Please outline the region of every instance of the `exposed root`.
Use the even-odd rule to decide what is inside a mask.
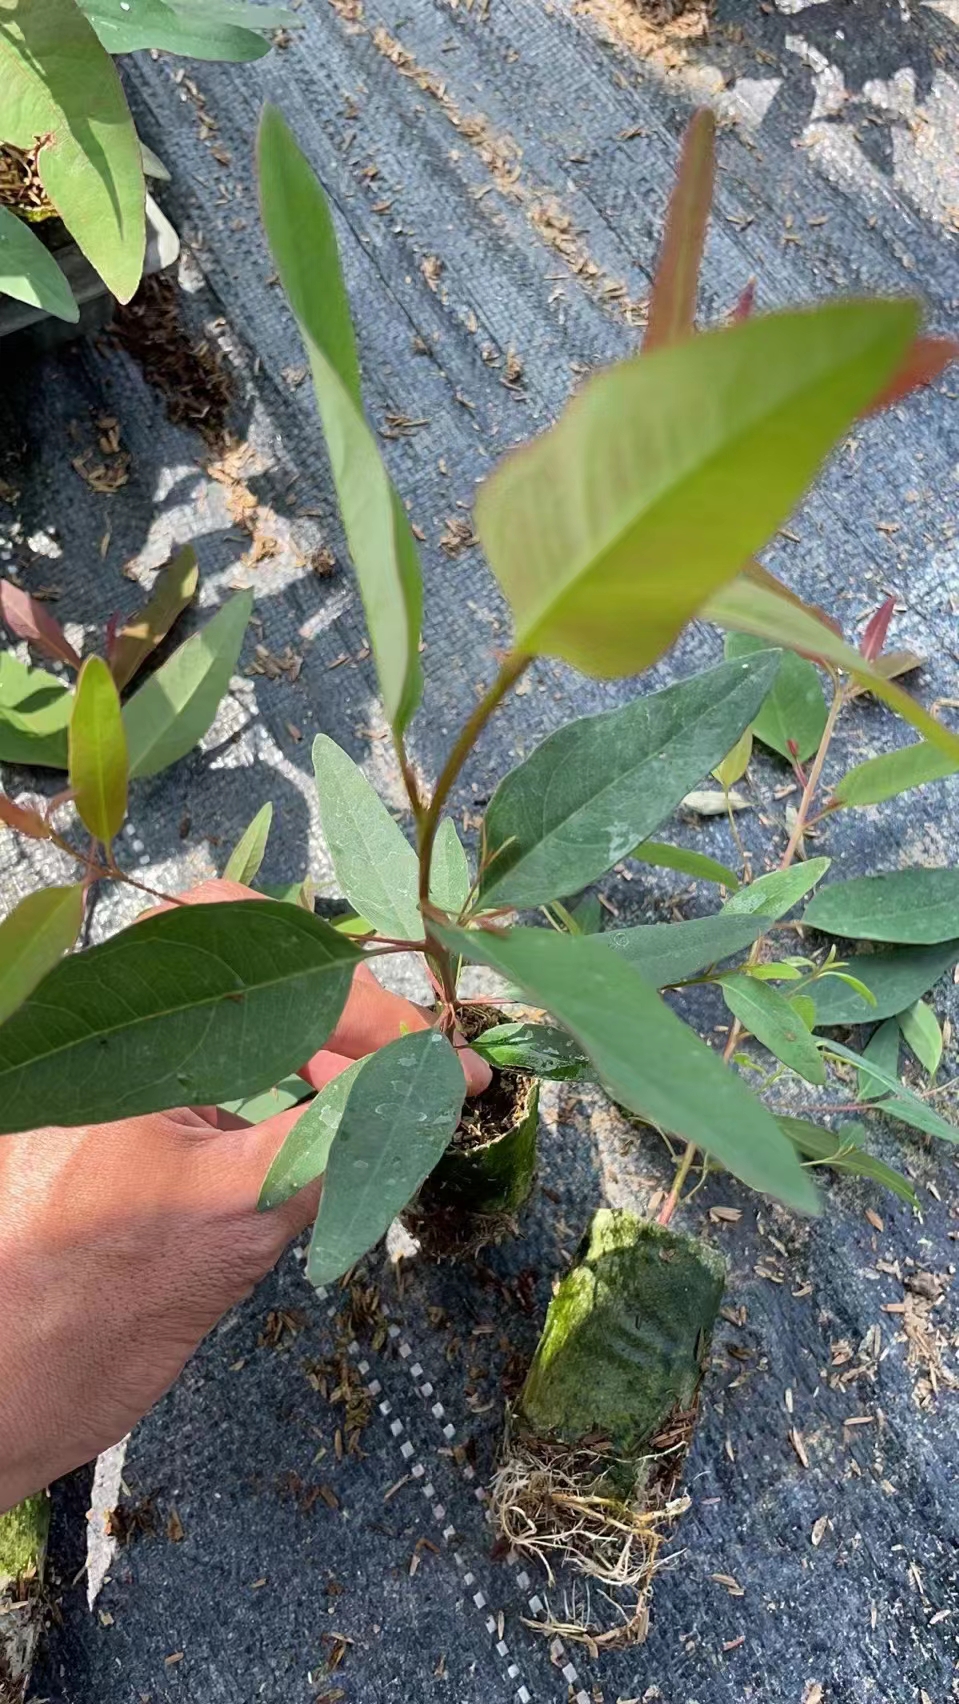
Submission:
[[[484,1214],[465,1212],[462,1207],[442,1207],[430,1205],[421,1209],[413,1205],[402,1214],[402,1223],[416,1242],[423,1257],[433,1262],[475,1260],[483,1250],[519,1234],[517,1215],[505,1212]]]
[[[585,1614],[570,1608],[564,1620],[552,1617],[528,1623],[536,1631],[581,1642],[596,1650],[640,1643],[646,1636],[652,1579],[661,1565],[660,1552],[670,1528],[689,1505],[689,1498],[671,1496],[683,1461],[671,1462],[672,1451],[685,1453],[689,1431],[668,1446],[665,1473],[658,1453],[639,1466],[636,1497],[629,1502],[609,1488],[610,1455],[599,1447],[574,1448],[544,1439],[512,1439],[491,1487],[491,1511],[498,1531],[513,1551],[542,1564],[552,1587],[557,1584],[553,1565],[566,1564],[616,1597],[608,1599],[622,1619],[615,1626],[603,1628],[593,1620],[588,1595]],[[628,1608],[619,1601],[619,1594],[627,1594]]]

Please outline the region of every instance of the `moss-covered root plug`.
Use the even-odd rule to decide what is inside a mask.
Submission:
[[[38,1602],[49,1521],[49,1500],[44,1492],[28,1499],[0,1517],[0,1697],[6,1697],[9,1686],[11,1698],[19,1698],[27,1685],[39,1630],[39,1616],[34,1613],[33,1602]]]
[[[522,1430],[578,1446],[586,1437],[607,1437],[615,1457],[637,1463],[675,1410],[686,1411],[694,1404],[725,1283],[725,1268],[720,1256],[696,1240],[619,1210],[597,1210],[573,1267],[555,1295],[515,1413]]]
[[[503,1461],[493,1486],[493,1511],[502,1537],[514,1548],[549,1565],[556,1556],[609,1586],[628,1588],[634,1600],[631,1612],[615,1629],[582,1628],[582,1637],[601,1644],[633,1642],[644,1635],[650,1579],[666,1526],[682,1509],[671,1501],[692,1429],[692,1416],[725,1283],[725,1266],[717,1253],[693,1239],[618,1210],[597,1211],[574,1264],[553,1298],[526,1382],[510,1417]]]

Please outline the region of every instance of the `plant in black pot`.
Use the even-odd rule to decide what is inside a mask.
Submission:
[[[358,357],[329,209],[312,171],[277,112],[266,111],[259,138],[262,211],[272,253],[303,335],[407,810],[408,835],[348,753],[323,734],[312,748],[321,819],[347,918],[317,917],[309,888],[235,904],[178,906],[58,963],[79,927],[75,902],[32,895],[0,927],[5,1022],[0,1025],[0,1131],[114,1118],[119,1071],[128,1114],[262,1095],[332,1035],[359,966],[417,952],[434,994],[434,1022],[349,1065],[310,1101],[271,1166],[260,1197],[265,1212],[322,1174],[324,1183],[305,1270],[318,1287],[340,1280],[413,1204],[419,1224],[483,1222],[517,1214],[534,1181],[537,1084],[547,1079],[592,1081],[645,1128],[678,1143],[676,1177],[655,1223],[601,1211],[553,1302],[526,1386],[515,1404],[496,1504],[508,1540],[539,1555],[570,1551],[600,1578],[640,1587],[632,1627],[639,1630],[660,1519],[671,1507],[723,1284],[717,1257],[670,1224],[693,1168],[720,1167],[800,1213],[818,1209],[809,1163],[863,1172],[912,1199],[911,1184],[875,1159],[849,1130],[798,1118],[777,1087],[787,1073],[822,1096],[851,1061],[861,1073],[861,1101],[951,1140],[954,1128],[900,1084],[886,1044],[867,1062],[819,1034],[855,1001],[879,1014],[882,999],[917,1001],[949,959],[933,952],[959,899],[956,872],[907,872],[909,894],[823,888],[806,915],[822,931],[923,946],[923,965],[884,967],[884,989],[871,988],[869,964],[767,951],[780,923],[827,872],[827,858],[798,862],[837,716],[864,686],[923,733],[915,776],[959,768],[959,737],[905,694],[875,642],[858,650],[753,560],[856,418],[940,372],[955,346],[918,336],[914,303],[865,299],[753,317],[696,334],[692,318],[712,179],[712,120],[699,114],[690,128],[641,353],[589,379],[551,428],[502,460],[477,494],[475,528],[513,616],[513,634],[430,788],[410,744],[421,699],[422,583],[415,534],[363,412]],[[691,677],[556,729],[494,787],[471,858],[450,809],[464,768],[495,711],[545,656],[609,681],[641,675],[697,617],[762,641]],[[729,791],[752,735],[775,745],[782,734],[802,792],[779,868],[752,881],[650,838],[711,771]],[[128,755],[119,701],[105,664],[89,660],[70,716],[70,782],[78,813],[95,841],[109,846],[124,819]],[[595,908],[575,898],[627,856],[717,879],[728,897],[710,916],[597,932]],[[724,1058],[662,996],[706,983],[719,990],[733,1017]],[[804,770],[812,694],[790,653],[810,655],[833,688]],[[229,875],[255,880],[270,819],[265,805],[230,858]],[[468,1107],[458,1052],[466,1041],[494,1067],[493,1085]],[[893,780],[860,773],[835,806],[872,799]],[[26,833],[47,833],[44,821],[3,800],[5,819]],[[123,878],[110,851],[84,868]],[[773,1057],[757,1073],[748,1038]],[[910,1034],[929,1040],[928,1020],[912,1016]],[[46,927],[44,903],[68,925]],[[845,1110],[821,1098],[822,1118]],[[63,1024],[51,1045],[49,1011]]]
[[[47,316],[92,330],[109,316],[111,297],[128,302],[143,277],[171,265],[180,253],[177,234],[147,191],[145,179],[170,175],[138,137],[113,57],[139,50],[166,51],[202,60],[251,61],[269,52],[271,31],[296,23],[295,13],[238,0],[157,0],[131,6],[128,0],[4,0],[0,7],[0,336],[22,330]]]

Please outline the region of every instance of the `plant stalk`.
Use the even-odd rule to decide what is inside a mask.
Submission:
[[[845,691],[837,682],[820,743],[811,767],[801,797],[792,831],[780,867],[783,871],[790,866],[801,843],[821,777],[825,761],[840,714],[845,702]]]
[[[679,1201],[681,1193],[694,1161],[697,1150],[694,1144],[688,1143],[675,1175],[673,1185],[657,1217],[657,1223],[664,1227],[668,1226]]]
[[[451,750],[435,786],[430,804],[419,815],[419,904],[424,923],[428,959],[437,975],[451,1016],[456,1011],[456,982],[450,953],[432,933],[428,915],[432,855],[442,811],[458,776],[480,733],[510,688],[519,678],[531,660],[530,655],[511,651],[504,659],[496,676],[465,723]]]
[[[451,750],[434,789],[431,801],[422,820],[419,849],[420,871],[420,901],[421,909],[429,904],[429,887],[432,853],[442,810],[465,762],[480,733],[512,685],[519,679],[532,659],[528,654],[510,651],[504,659],[496,676],[465,723]]]

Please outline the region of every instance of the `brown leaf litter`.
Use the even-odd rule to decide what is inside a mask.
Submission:
[[[424,93],[434,100],[459,136],[468,143],[489,172],[496,190],[522,208],[530,224],[543,241],[564,259],[569,268],[596,297],[614,309],[629,325],[641,325],[645,320],[645,302],[631,300],[625,283],[610,277],[592,257],[576,229],[572,217],[552,193],[536,185],[523,175],[521,150],[513,138],[495,129],[485,114],[461,112],[444,80],[418,63],[414,55],[381,24],[371,28],[365,21],[362,0],[330,0],[331,5],[353,34],[367,34],[380,54]],[[420,266],[431,289],[437,291],[442,265],[437,256],[427,256]]]
[[[119,423],[115,416],[104,414],[96,418],[97,442],[95,446],[87,446],[77,456],[71,457],[71,465],[92,490],[99,494],[112,494],[128,483],[131,457],[121,446]],[[79,429],[75,425],[72,429],[74,435],[79,436]]]
[[[20,149],[9,143],[0,144],[0,205],[7,207],[32,224],[55,216],[56,210],[46,193],[40,177],[38,158],[42,147],[53,138],[44,137],[29,149]]]
[[[690,49],[708,40],[713,0],[574,0],[573,11],[595,22],[608,38],[664,72],[678,71],[688,61]]]

